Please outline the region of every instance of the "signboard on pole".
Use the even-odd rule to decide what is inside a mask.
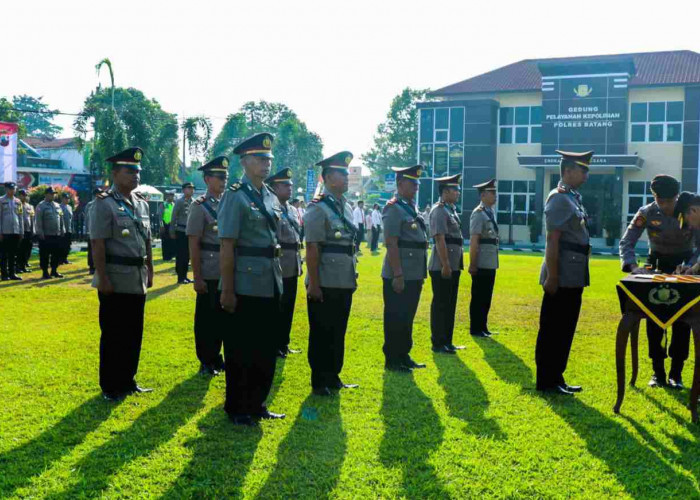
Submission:
[[[349,166],[349,175],[348,179],[349,187],[348,185],[349,192],[353,194],[362,191],[362,166]]]
[[[396,179],[395,181],[396,175],[392,173],[390,174],[385,174],[384,185],[384,191],[387,192],[394,192],[396,189]]]
[[[305,199],[307,202],[312,199],[313,199],[317,181],[316,180],[315,172],[313,168],[309,168],[307,171],[307,181]]]
[[[12,123],[0,122],[0,182],[15,182],[17,175],[17,155],[18,133],[18,124]]]

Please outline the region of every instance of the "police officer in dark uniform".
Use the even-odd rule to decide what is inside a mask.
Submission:
[[[427,276],[427,258],[428,238],[425,221],[415,207],[415,197],[417,193],[423,166],[416,165],[411,167],[393,167],[396,176],[397,194],[384,207],[382,215],[386,252],[382,270],[384,309],[384,343],[385,367],[391,371],[410,372],[416,368],[425,368],[425,364],[415,362],[411,357],[413,323],[418,306],[424,281]]]
[[[278,241],[282,250],[282,255],[280,259],[283,281],[283,292],[281,297],[279,323],[275,330],[278,335],[278,341],[276,345],[278,357],[284,358],[291,353],[298,353],[300,352],[289,348],[291,330],[293,321],[297,292],[298,279],[302,272],[302,263],[300,254],[301,242],[301,232],[299,215],[294,207],[289,203],[292,193],[292,172],[290,168],[284,168],[266,179],[266,184],[270,187],[277,197],[281,208],[281,216],[277,230]]]
[[[679,182],[673,177],[662,174],[654,177],[651,183],[651,190],[654,196],[654,202],[640,208],[619,243],[622,270],[635,274],[647,272],[644,267],[638,267],[634,248],[639,238],[646,230],[649,241],[649,254],[646,262],[659,272],[672,274],[679,265],[689,265],[695,262],[700,243],[700,231],[687,226],[681,227],[679,220],[673,215],[680,187]],[[669,352],[672,359],[668,382],[669,387],[679,389],[683,388],[682,377],[682,369],[689,354],[690,328],[686,323],[677,322],[672,325],[672,337]],[[654,373],[648,385],[654,387],[666,385],[666,373],[664,363],[667,353],[663,341],[664,331],[652,321],[647,320],[647,334],[649,346],[649,353]]]
[[[16,273],[17,256],[19,245],[24,236],[24,224],[23,203],[18,198],[14,196],[16,185],[14,182],[8,182],[4,183],[6,194],[0,198],[0,264],[2,279],[3,281],[12,280],[23,280]]]
[[[460,198],[461,174],[435,179],[438,184],[440,199],[433,207],[430,213],[430,233],[434,240],[429,265],[429,271],[433,293],[430,316],[431,320],[431,336],[433,352],[445,354],[456,354],[457,350],[465,348],[453,345],[453,336],[460,275],[463,268],[463,239],[461,229],[461,221],[455,205]]]
[[[226,316],[221,308],[218,288],[220,276],[220,248],[217,217],[218,207],[228,180],[228,158],[220,155],[197,169],[202,172],[207,186],[207,192],[195,200],[190,207],[186,231],[189,241],[189,253],[191,257],[194,280],[194,289],[197,295],[194,322],[194,331],[196,355],[200,362],[200,375],[217,375],[226,368],[221,354]]]
[[[28,194],[26,189],[21,189],[17,192],[22,205],[24,236],[19,245],[17,260],[17,273],[29,273],[29,261],[32,251],[35,222],[35,210],[28,200]]]
[[[315,164],[322,167],[323,192],[310,203],[304,215],[305,234],[307,243],[307,291],[310,332],[309,337],[308,358],[311,369],[311,384],[314,395],[329,396],[335,391],[348,388],[357,388],[358,384],[344,384],[339,376],[344,363],[345,338],[353,294],[357,287],[355,246],[358,228],[352,223],[352,211],[344,195],[348,188],[348,167],[354,155],[344,150]]]
[[[544,212],[547,235],[545,257],[539,278],[544,291],[540,315],[540,325],[536,345],[537,391],[571,395],[582,390],[581,386],[573,386],[566,383],[564,376],[580,311],[584,287],[590,285],[589,268],[590,243],[587,222],[588,216],[582,202],[582,198],[577,189],[587,181],[590,161],[594,152],[577,153],[557,151],[562,157],[560,165],[561,179],[557,187],[551,191],[546,201]]]
[[[36,206],[36,233],[39,240],[39,246],[40,266],[43,272],[42,279],[60,278],[64,276],[58,272],[58,267],[61,262],[62,253],[61,240],[65,230],[62,212],[59,204],[54,201],[55,192],[50,185],[45,191],[45,199]],[[49,264],[51,268],[51,274],[49,274]]]
[[[129,394],[153,391],[139,386],[135,380],[141,351],[146,294],[153,282],[153,270],[151,246],[150,217],[148,203],[140,194],[134,192],[140,180],[142,149],[135,147],[123,151],[107,159],[112,165],[113,187],[98,195],[90,214],[90,231],[95,269],[92,286],[97,288],[99,301],[99,322],[101,331],[99,376],[104,398],[111,401],[119,401]]]
[[[174,239],[176,248],[176,269],[178,280],[178,284],[187,284],[193,282],[187,277],[190,258],[189,251],[189,245],[186,233],[186,229],[189,212],[193,199],[194,186],[190,181],[182,185],[183,196],[176,201],[173,210],[171,224],[169,230],[171,238]]]
[[[224,352],[226,364],[226,395],[225,410],[235,425],[254,425],[258,419],[281,419],[285,415],[270,412],[264,404],[273,382],[276,360],[275,344],[276,334],[270,325],[276,325],[282,288],[282,273],[279,259],[281,252],[276,235],[281,211],[278,200],[264,182],[269,175],[271,166],[273,135],[263,132],[245,140],[233,150],[239,156],[244,172],[241,182],[233,185],[223,194],[218,213],[218,226],[221,245],[221,306],[231,315],[224,333]]]
[[[480,203],[472,212],[470,219],[470,261],[468,271],[472,278],[470,312],[470,334],[479,337],[488,337],[492,335],[487,326],[489,312],[491,305],[496,273],[499,263],[498,259],[499,239],[498,226],[493,209],[496,202],[496,180],[492,179],[487,182],[473,186],[478,190],[480,197]]]

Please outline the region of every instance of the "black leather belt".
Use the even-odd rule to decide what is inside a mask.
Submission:
[[[328,244],[320,245],[319,247],[322,253],[329,253],[346,254],[350,256],[354,256],[354,247],[351,245],[344,245]]]
[[[280,244],[279,244],[283,250],[291,250],[298,251],[300,248],[300,243],[290,243],[280,242]]]
[[[277,245],[278,246],[262,247],[236,246],[236,251],[237,255],[242,256],[264,257],[267,258],[277,258],[281,256],[281,247]]]
[[[479,242],[481,244],[486,244],[497,245],[499,244],[499,240],[494,238],[482,238],[484,239],[480,239]]]
[[[146,257],[129,257],[110,255],[106,255],[106,263],[109,264],[125,265],[128,266],[141,267],[146,264]]]
[[[425,250],[429,248],[429,243],[427,242],[410,241],[404,240],[398,240],[398,248],[421,249]]]
[[[216,244],[206,243],[201,242],[203,243],[200,243],[200,248],[203,250],[214,252],[220,252],[220,245]]]
[[[566,250],[585,255],[589,255],[591,250],[591,245],[585,245],[577,244],[572,242],[564,241],[560,241],[559,246],[560,250]]]
[[[453,244],[462,246],[463,244],[463,238],[461,238],[445,236],[445,243],[448,244]]]

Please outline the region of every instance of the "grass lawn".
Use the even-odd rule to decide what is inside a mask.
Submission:
[[[111,497],[217,498],[228,497],[381,498],[553,497],[599,498],[603,497],[680,498],[698,497],[700,474],[699,434],[686,409],[687,393],[645,387],[652,370],[646,356],[646,335],[640,335],[640,387],[629,391],[620,416],[611,413],[615,398],[614,334],[620,313],[614,285],[621,275],[617,259],[595,258],[591,264],[593,287],[587,289],[566,380],[586,387],[576,398],[542,397],[534,391],[534,351],[541,294],[537,281],[541,255],[503,255],[490,321],[491,329],[500,333],[492,339],[474,339],[468,335],[469,276],[462,275],[455,341],[468,346],[455,357],[432,355],[429,328],[430,285],[427,280],[414,328],[413,358],[429,366],[410,375],[384,372],[382,346],[381,258],[366,253],[360,262],[360,279],[347,335],[344,381],[362,384],[361,388],[328,400],[310,395],[305,297],[301,287],[291,345],[305,351],[279,362],[269,407],[288,416],[283,422],[263,422],[259,428],[234,428],[223,413],[224,379],[199,377],[193,342],[194,293],[191,286],[175,285],[174,263],[157,262],[155,285],[146,306],[146,324],[138,382],[156,391],[113,404],[101,400],[97,379],[99,335],[96,292],[90,288],[83,253],[71,257],[76,264],[63,267],[64,280],[0,283],[0,497]],[[686,382],[692,380],[691,362],[684,371]],[[267,318],[260,318],[260,329],[267,328]]]

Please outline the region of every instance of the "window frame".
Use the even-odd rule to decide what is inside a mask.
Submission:
[[[511,225],[512,221],[509,216],[521,215],[525,216],[525,224],[512,224],[515,226],[528,226],[531,220],[531,217],[535,216],[534,208],[530,201],[536,202],[535,181],[528,179],[518,179],[512,180],[507,179],[498,181],[499,186],[495,209],[496,217],[498,224],[507,225]],[[515,196],[525,196],[525,210],[515,210]],[[499,200],[502,196],[508,198],[511,209],[505,210],[501,210],[499,204]],[[519,190],[515,191],[516,182],[525,182],[525,191]],[[499,214],[506,214],[508,217],[508,222],[499,219]],[[502,189],[505,183],[510,183],[510,188],[507,192]]]
[[[630,102],[629,105],[629,143],[682,143],[684,132],[684,101],[643,101],[641,102]],[[664,121],[650,121],[650,104],[664,103]],[[668,121],[668,109],[670,103],[681,103],[682,107],[681,117],[680,121],[676,120]],[[646,105],[646,121],[633,121],[632,112],[632,105]],[[650,140],[650,126],[662,126],[662,131],[661,140]],[[680,126],[680,138],[673,140],[668,140],[668,132],[669,126]],[[639,127],[644,126],[644,140],[633,140],[633,136],[632,131],[634,127]]]
[[[533,123],[533,108],[540,108],[540,119],[542,115],[542,105],[536,106],[505,106],[499,107],[498,118],[498,144],[541,144],[541,134],[540,137],[540,142],[533,142],[533,128],[539,128],[541,133],[542,122],[537,123]],[[511,124],[501,124],[501,109],[512,109],[513,123]],[[528,124],[518,124],[516,119],[517,109],[520,108],[527,108]],[[521,142],[517,141],[517,130],[523,128],[527,128],[527,137],[525,142]],[[510,137],[510,141],[502,141],[502,130],[505,130],[509,128]]]
[[[634,212],[630,212],[630,202],[632,198],[641,199],[641,203],[640,208],[654,201],[654,198],[650,188],[651,181],[635,181],[629,180],[627,188],[627,222],[629,225],[637,212],[635,209]],[[636,183],[643,184],[643,190],[641,194],[630,194],[631,190],[631,183]]]

